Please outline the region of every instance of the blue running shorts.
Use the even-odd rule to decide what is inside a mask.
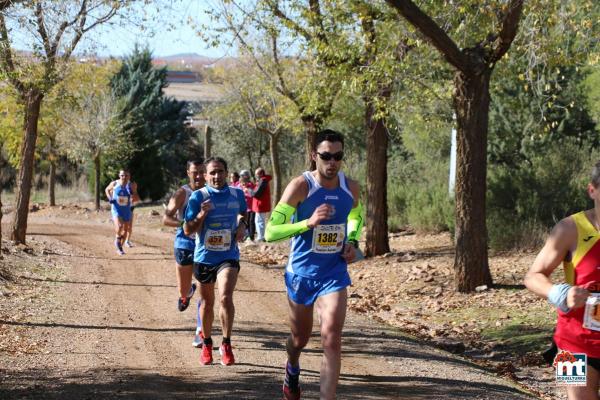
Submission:
[[[194,250],[175,248],[174,251],[175,259],[177,264],[181,266],[188,266],[193,265],[193,262]]]
[[[318,280],[303,277],[286,271],[285,276],[285,280],[288,297],[295,303],[308,306],[312,305],[316,302],[317,298],[324,295],[342,290],[351,284],[351,280],[347,271],[342,275],[337,275]]]

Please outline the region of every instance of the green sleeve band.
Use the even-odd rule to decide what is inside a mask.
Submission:
[[[351,210],[348,216],[347,225],[348,237],[348,241],[358,241],[360,237],[364,221],[362,214],[363,210],[362,204],[358,201],[358,205]]]
[[[296,209],[288,204],[282,203],[278,203],[274,210],[272,212],[266,228],[265,236],[266,242],[272,242],[287,239],[305,232],[309,230],[307,224],[308,220],[304,220],[296,223],[290,223],[292,215],[295,213]]]

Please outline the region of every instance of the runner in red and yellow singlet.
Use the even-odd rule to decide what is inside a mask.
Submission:
[[[599,305],[594,305],[595,298],[600,299],[600,161],[592,169],[591,181],[587,187],[588,196],[594,201],[594,208],[574,214],[560,221],[554,228],[542,249],[525,277],[525,283],[529,290],[545,298],[556,307],[558,316],[554,339],[559,349],[575,353],[583,353],[587,355],[587,379],[586,386],[568,386],[567,391],[569,400],[599,399],[598,394],[600,379],[600,321],[597,317]],[[563,262],[565,277],[565,282],[553,284],[549,276]]]

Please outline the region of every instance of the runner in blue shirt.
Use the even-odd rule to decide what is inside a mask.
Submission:
[[[130,172],[125,169],[119,171],[119,179],[110,183],[105,189],[105,193],[111,206],[111,212],[112,218],[115,228],[115,244],[118,254],[124,255],[123,246],[126,233],[131,228],[132,214],[131,207],[133,203],[139,201],[139,197],[137,193],[137,184],[130,182]]]
[[[246,211],[246,203],[242,189],[227,186],[228,169],[226,161],[219,157],[212,157],[205,161],[206,172],[205,177],[207,185],[191,194],[185,214],[184,233],[189,236],[197,232],[194,256],[194,275],[200,283],[200,293],[202,304],[200,311],[202,326],[203,342],[200,362],[204,365],[211,364],[213,360],[212,353],[213,345],[211,336],[215,302],[214,285],[218,282],[220,306],[220,316],[223,335],[223,341],[219,349],[221,356],[221,364],[230,365],[235,362],[231,346],[231,334],[235,310],[233,300],[233,294],[240,268],[238,242],[243,240],[247,224],[244,218]]]
[[[316,170],[304,173],[290,182],[273,212],[267,226],[266,238],[268,242],[292,238],[291,251],[286,269],[285,276],[290,314],[291,333],[286,344],[288,358],[283,389],[284,400],[299,400],[301,395],[299,380],[300,369],[299,358],[311,335],[313,323],[313,310],[315,306],[319,316],[322,346],[324,351],[320,375],[320,399],[335,399],[341,364],[341,336],[346,314],[347,298],[347,287],[351,283],[346,264],[354,260],[362,223],[362,207],[359,201],[359,184],[349,179],[340,171],[344,148],[343,137],[340,133],[330,130],[318,132],[312,157],[316,164]]]
[[[184,311],[189,306],[189,302],[194,293],[196,286],[192,283],[193,273],[193,259],[195,247],[195,235],[190,236],[186,236],[183,230],[183,223],[186,209],[189,199],[194,191],[204,187],[205,183],[204,176],[205,168],[203,162],[199,161],[188,161],[187,168],[188,183],[180,187],[172,196],[165,210],[163,221],[164,225],[177,228],[174,244],[174,252],[176,264],[176,274],[179,292],[178,305],[179,311]]]

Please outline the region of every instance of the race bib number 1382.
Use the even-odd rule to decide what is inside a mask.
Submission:
[[[314,230],[313,235],[312,252],[324,254],[330,254],[340,252],[343,246],[345,235],[345,224],[333,224],[331,225],[317,225]]]

